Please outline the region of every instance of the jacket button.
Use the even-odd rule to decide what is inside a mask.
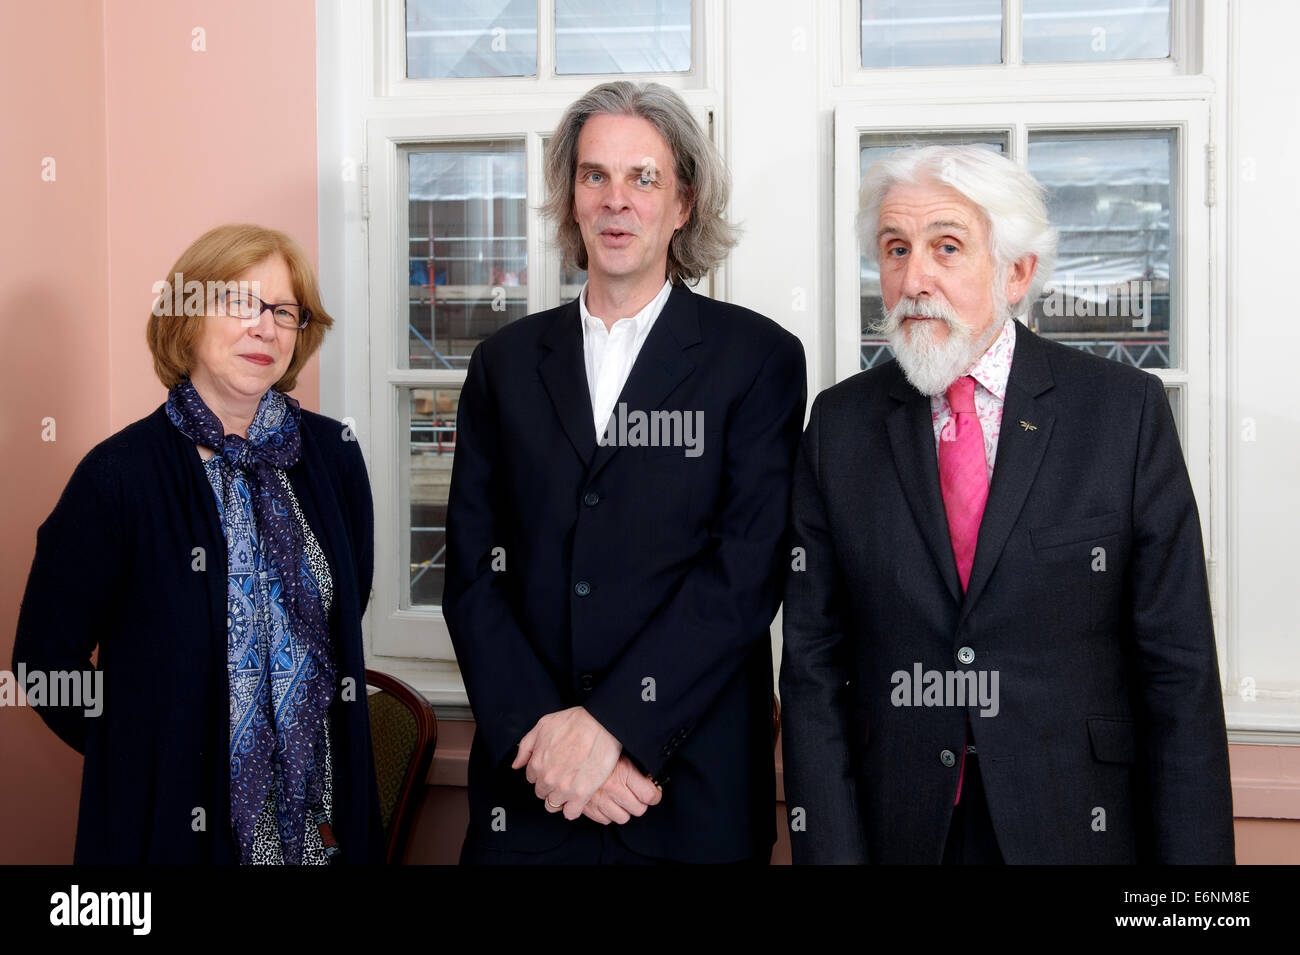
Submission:
[[[957,658],[960,663],[968,665],[972,663],[975,658],[975,654],[972,648],[968,646],[962,646],[957,653]]]
[[[587,492],[584,496],[583,501],[586,506],[595,506],[600,500],[600,496],[596,491],[592,490]]]
[[[586,597],[591,591],[591,587],[589,583],[585,581],[578,581],[574,587],[574,592],[580,597]]]
[[[950,768],[954,766],[956,762],[956,758],[953,752],[948,749],[943,749],[940,754],[941,763],[946,767]]]
[[[594,677],[590,674],[582,674],[580,678],[580,688],[584,691],[590,692],[594,687]]]

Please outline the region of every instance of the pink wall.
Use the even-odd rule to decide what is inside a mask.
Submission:
[[[152,288],[187,244],[213,224],[250,220],[289,232],[317,257],[315,11],[313,0],[61,0],[57,3],[7,3],[0,29],[0,100],[5,126],[0,175],[5,224],[0,235],[0,317],[7,345],[0,353],[3,406],[0,423],[4,507],[0,509],[0,670],[9,668],[18,607],[34,550],[36,532],[80,458],[98,441],[152,411],[165,397],[144,342],[144,327],[153,299]],[[82,759],[56,739],[26,707],[0,707],[0,862],[58,863],[71,861]],[[295,396],[309,409],[319,409],[319,372],[315,360],[301,374]],[[41,441],[42,418],[55,418],[56,441]],[[42,181],[42,159],[54,157],[54,182]],[[192,50],[194,28],[203,29],[205,52]]]
[[[87,3],[75,18],[55,4],[18,4],[8,7],[0,39],[0,112],[5,118],[4,147],[0,152],[0,187],[6,224],[0,232],[0,323],[7,346],[0,350],[0,374],[4,397],[0,428],[4,506],[0,513],[0,669],[9,669],[17,610],[33,554],[35,530],[83,453],[110,432],[107,301],[108,275],[103,29],[99,3]],[[4,782],[0,792],[0,862],[63,862],[71,858],[81,758],[57,740],[28,709],[0,708],[0,758]],[[55,418],[55,442],[42,441],[42,419]],[[41,179],[44,157],[54,159],[53,182]]]
[[[285,231],[297,238],[314,260],[317,253],[315,14],[313,0],[125,0],[105,4],[108,15],[104,30],[108,185],[110,427],[114,431],[152,411],[165,397],[143,342],[144,322],[153,301],[152,286],[192,240],[217,223],[250,221]],[[300,378],[296,395],[313,411],[319,408],[319,373],[314,361]],[[204,30],[205,53],[193,50],[195,28]]]

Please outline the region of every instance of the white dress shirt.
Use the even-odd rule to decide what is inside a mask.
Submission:
[[[650,302],[634,316],[616,320],[608,330],[603,319],[591,315],[585,303],[587,284],[583,286],[579,299],[585,365],[597,442],[605,432],[611,416],[640,350],[671,293],[672,283],[666,279],[664,286]]]
[[[997,339],[965,374],[975,378],[974,405],[983,435],[988,479],[991,483],[1000,432],[1003,408],[1016,337],[1016,322],[1008,316]],[[932,419],[937,452],[941,431],[953,414],[945,394],[930,396]]]

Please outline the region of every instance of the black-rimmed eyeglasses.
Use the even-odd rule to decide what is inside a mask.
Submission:
[[[310,308],[294,303],[267,303],[251,293],[231,290],[225,293],[222,301],[226,315],[256,322],[264,310],[270,309],[276,325],[283,328],[302,329],[309,323],[311,316]]]

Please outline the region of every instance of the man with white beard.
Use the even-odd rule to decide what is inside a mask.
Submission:
[[[785,787],[794,862],[971,863],[1231,863],[1234,849],[1226,736],[1198,513],[1164,389],[1156,376],[1039,338],[1021,322],[1050,273],[1057,246],[1039,184],[1012,160],[978,146],[903,149],[869,168],[859,196],[862,249],[879,261],[885,317],[880,324],[898,359],[837,384],[817,397],[802,441],[794,479],[780,683]]]

